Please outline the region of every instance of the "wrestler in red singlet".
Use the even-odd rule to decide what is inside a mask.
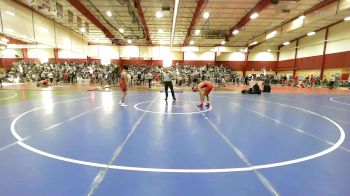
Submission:
[[[195,91],[199,91],[200,97],[200,104],[196,106],[201,107],[203,107],[203,105],[205,98],[207,98],[207,102],[206,106],[209,107],[210,105],[209,94],[213,88],[214,86],[211,82],[207,81],[203,81],[199,83],[197,87],[193,87],[192,90]]]
[[[122,91],[125,92],[127,89],[126,82],[123,76],[122,75],[120,82],[120,86]]]
[[[127,83],[128,77],[127,79],[128,72],[127,74],[128,66],[126,65],[125,64],[121,73],[120,85],[122,92],[122,97],[120,102],[120,106],[124,107],[129,106],[124,103],[125,97],[127,93]]]

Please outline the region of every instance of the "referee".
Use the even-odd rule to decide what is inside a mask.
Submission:
[[[174,93],[172,81],[172,73],[167,69],[169,68],[165,68],[165,71],[163,73],[163,78],[165,89],[165,96],[166,94],[165,100],[167,100],[168,96],[168,88],[170,88],[172,95],[173,100],[176,100]]]

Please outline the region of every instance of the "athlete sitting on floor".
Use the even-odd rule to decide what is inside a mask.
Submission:
[[[199,83],[198,86],[196,86],[192,88],[193,92],[194,92],[198,91],[200,95],[200,104],[196,106],[201,107],[203,107],[203,104],[205,100],[205,96],[207,98],[207,102],[206,106],[209,107],[210,105],[209,94],[213,88],[214,86],[211,82],[207,81],[203,81]]]

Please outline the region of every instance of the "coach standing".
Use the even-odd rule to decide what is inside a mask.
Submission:
[[[163,73],[163,78],[165,90],[165,96],[166,94],[165,100],[167,100],[168,96],[168,88],[170,88],[172,95],[173,100],[176,100],[174,93],[172,81],[172,74],[169,70],[169,68],[165,68],[164,72]]]

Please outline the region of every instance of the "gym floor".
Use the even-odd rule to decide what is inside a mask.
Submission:
[[[190,92],[176,92],[177,101],[164,101],[164,93],[139,91],[130,92],[125,100],[128,107],[122,108],[118,105],[121,96],[120,92],[107,90],[79,91],[66,91],[59,89],[48,89],[8,88],[0,91],[0,195],[153,195],[211,195],[349,195],[350,164],[350,114],[350,96],[348,92],[334,91],[330,94],[290,93],[276,93],[257,95],[243,95],[239,93],[215,91],[210,96],[212,100],[212,107],[197,108],[198,94]]]

